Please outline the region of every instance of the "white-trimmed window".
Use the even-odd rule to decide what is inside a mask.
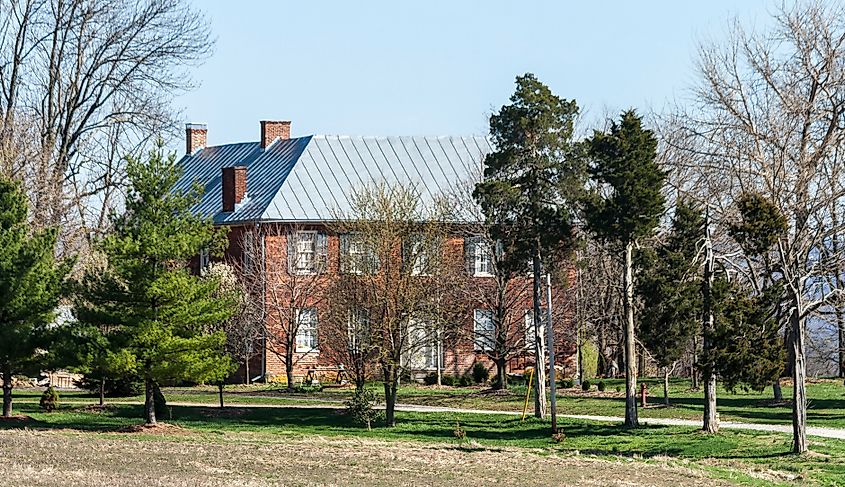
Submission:
[[[476,309],[474,312],[474,349],[477,351],[489,351],[493,349],[495,344],[495,340],[494,336],[495,332],[494,315],[493,310],[481,309]]]
[[[367,261],[366,245],[360,235],[353,235],[348,238],[348,242],[346,247],[347,271],[352,274],[363,274]]]
[[[317,351],[318,344],[317,325],[317,308],[304,308],[297,310],[297,314],[296,352],[306,352]]]
[[[365,308],[354,308],[349,310],[347,327],[348,337],[348,345],[351,351],[359,352],[362,344],[368,340],[369,330],[369,314]]]
[[[413,370],[427,370],[436,369],[438,365],[438,344],[436,335],[428,323],[411,318],[408,323],[409,343],[409,349],[407,366]]]
[[[317,250],[317,231],[298,231],[295,235],[296,245],[295,271],[299,274],[310,274],[316,272],[316,266],[315,266]]]
[[[525,313],[525,340],[526,348],[533,348],[536,338],[535,325],[534,327],[533,309],[527,309]],[[545,337],[545,327],[548,321],[547,313],[545,308],[540,308],[540,329],[541,337]]]
[[[201,274],[207,269],[210,264],[210,257],[209,253],[207,249],[201,249],[199,256],[199,270]]]
[[[489,243],[485,241],[477,241],[474,245],[473,253],[474,263],[474,271],[473,275],[476,277],[490,277],[493,275],[491,257],[491,251]]]
[[[410,246],[412,265],[411,274],[415,276],[427,276],[431,275],[432,251],[432,246],[421,237],[413,239]]]

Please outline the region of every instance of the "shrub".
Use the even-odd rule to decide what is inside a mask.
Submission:
[[[592,385],[590,381],[586,379],[582,382],[581,387],[583,391],[588,391],[590,390]]]
[[[560,387],[565,389],[572,388],[574,387],[574,383],[573,379],[565,378],[560,381]]]
[[[144,392],[144,382],[133,379],[119,378],[117,379],[107,379],[105,383],[105,397],[130,397],[139,395]],[[83,376],[81,380],[73,382],[78,387],[86,390],[98,396],[99,392],[100,383],[99,379],[91,378],[87,376]]]
[[[436,372],[431,372],[424,377],[423,381],[425,385],[430,385],[428,386],[435,385],[437,382],[437,376]],[[441,378],[441,384],[442,382],[442,376]]]
[[[597,383],[597,387],[598,391],[603,392],[606,390],[606,383],[602,380],[601,380]]]
[[[449,386],[453,387],[457,385],[459,381],[459,380],[456,376],[452,375],[442,375],[441,378],[441,384],[445,386]]]
[[[47,412],[51,412],[57,408],[59,404],[59,395],[52,386],[49,386],[42,395],[40,399],[40,407]]]
[[[474,383],[479,384],[486,383],[489,379],[489,371],[481,362],[476,362],[472,369],[472,376]]]
[[[318,383],[315,385],[299,384],[294,387],[294,393],[304,393],[321,392],[323,389],[323,385]]]
[[[458,382],[458,385],[462,387],[467,387],[473,385],[474,383],[473,379],[469,372],[467,372],[461,376]]]
[[[371,430],[372,423],[380,419],[384,411],[374,409],[377,402],[377,396],[372,389],[364,389],[362,390],[356,390],[351,398],[345,402],[346,411],[352,418],[356,422],[366,425],[368,430]]]
[[[615,390],[617,393],[621,392],[621,386],[616,385]]]

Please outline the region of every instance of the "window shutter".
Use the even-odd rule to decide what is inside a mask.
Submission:
[[[297,255],[297,244],[296,239],[298,235],[294,232],[288,230],[286,239],[287,255],[287,259],[288,273],[293,274],[295,270],[295,266]]]
[[[375,274],[379,272],[380,268],[380,259],[379,254],[376,248],[374,248],[368,244],[366,250],[368,257],[368,261],[367,263],[370,268],[366,269],[369,274]]]
[[[318,232],[316,235],[316,262],[317,270],[321,272],[326,270],[328,259],[328,237],[326,233]]]
[[[350,257],[349,254],[349,234],[339,234],[339,245],[340,249],[339,256],[339,269],[342,274],[348,272],[348,261]]]
[[[413,239],[409,238],[403,238],[401,244],[401,257],[402,267],[403,271],[409,271],[410,267],[412,264],[411,260],[412,258]]]
[[[475,250],[477,242],[477,237],[473,236],[469,236],[464,238],[464,243],[465,265],[466,271],[469,276],[473,276],[475,273]]]

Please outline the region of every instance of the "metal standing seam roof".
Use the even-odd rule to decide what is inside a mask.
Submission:
[[[174,189],[187,189],[195,180],[206,188],[202,198],[193,210],[219,224],[278,221],[303,222],[329,221],[348,211],[350,196],[359,188],[372,182],[399,183],[416,187],[424,204],[433,201],[437,196],[449,194],[479,179],[484,156],[493,150],[486,137],[372,137],[316,135],[277,141],[262,150],[258,142],[231,144],[205,148],[180,160],[184,172]],[[247,166],[247,195],[232,213],[222,213],[222,167]],[[464,212],[468,218],[473,212]]]

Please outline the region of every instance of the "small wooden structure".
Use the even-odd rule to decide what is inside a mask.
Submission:
[[[303,385],[310,385],[314,386],[326,383],[343,386],[350,383],[348,374],[342,363],[337,366],[315,366],[308,369],[307,374],[303,380]]]

